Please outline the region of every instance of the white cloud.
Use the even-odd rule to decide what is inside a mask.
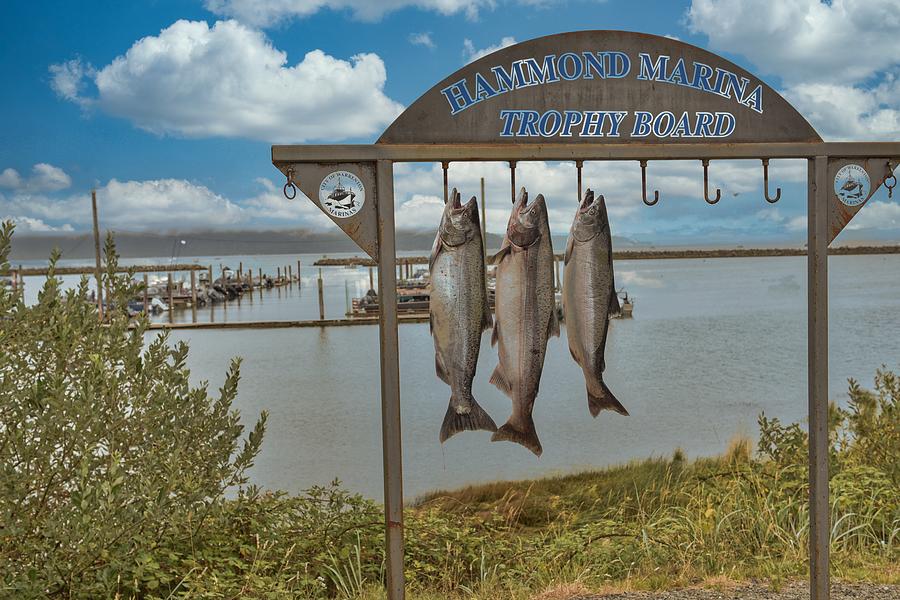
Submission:
[[[468,63],[473,62],[487,55],[506,47],[513,45],[517,43],[513,36],[507,36],[502,38],[498,44],[486,47],[478,50],[470,39],[464,39],[463,46],[463,55]]]
[[[0,175],[0,188],[4,188],[22,191],[34,192],[57,191],[71,187],[71,178],[63,169],[46,163],[37,163],[32,168],[32,175],[25,180],[15,169],[9,168],[5,169]]]
[[[806,232],[808,220],[806,215],[802,215],[793,218],[788,221],[786,225],[786,230],[794,232]]]
[[[359,54],[346,61],[329,56],[320,50],[309,51],[300,62],[290,67],[286,53],[275,48],[263,33],[233,21],[220,21],[209,27],[207,23],[180,20],[155,35],[138,40],[128,51],[97,71],[71,66],[72,61],[51,67],[54,88],[61,97],[132,121],[138,127],[159,134],[174,134],[192,137],[244,137],[272,142],[302,142],[317,139],[336,140],[371,136],[380,132],[403,108],[383,93],[387,73],[383,62],[376,54]],[[83,96],[72,79],[77,76],[90,78],[96,88],[96,97]]]
[[[17,233],[40,233],[63,232],[69,232],[74,231],[73,227],[69,224],[64,224],[57,227],[50,225],[41,220],[24,216],[12,216],[8,215],[0,221],[11,221],[15,224]]]
[[[85,86],[85,80],[94,77],[96,73],[92,66],[84,64],[79,57],[59,64],[50,65],[49,69],[52,75],[51,84],[52,89],[62,98],[76,103],[86,107],[90,104],[90,100],[81,96]]]
[[[306,17],[326,9],[351,11],[357,19],[372,21],[377,20],[387,13],[409,7],[414,7],[447,15],[462,13],[471,19],[476,18],[482,8],[493,8],[496,4],[495,0],[204,0],[205,7],[215,14],[235,18],[249,24],[265,27],[281,24],[292,19]]]
[[[897,43],[900,26],[900,13],[896,0],[836,0],[826,3],[819,0],[779,0],[762,7],[757,0],[693,0],[686,16],[691,31],[706,33],[713,49],[737,53],[746,57],[767,74],[776,74],[790,84],[825,78],[831,82],[853,83],[862,81],[898,63]]]
[[[873,201],[866,204],[866,206],[855,215],[845,229],[849,230],[880,229],[891,229],[900,230],[900,204],[888,201]]]
[[[426,47],[430,49],[435,49],[436,45],[433,40],[430,32],[422,32],[418,33],[411,33],[408,38],[410,43],[414,45],[418,45]]]
[[[687,13],[687,24],[692,31],[707,34],[711,49],[741,54],[751,61],[762,73],[781,77],[784,83],[783,95],[828,139],[895,139],[900,133],[900,86],[897,82],[900,66],[897,41],[900,37],[900,13],[896,0],[835,0],[826,3],[819,0],[784,0],[768,5],[762,12],[759,2],[752,0],[694,0]]]

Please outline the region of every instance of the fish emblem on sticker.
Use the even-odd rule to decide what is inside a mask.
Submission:
[[[835,193],[839,199],[844,205],[852,207],[858,206],[862,204],[868,199],[871,189],[871,183],[870,178],[867,172],[862,166],[855,164],[848,164],[839,169],[835,175],[834,184],[834,189]]]
[[[319,197],[319,204],[331,215],[338,218],[347,218],[356,215],[361,209],[365,202],[365,187],[359,178],[353,173],[346,171],[335,171],[326,176],[320,184]]]

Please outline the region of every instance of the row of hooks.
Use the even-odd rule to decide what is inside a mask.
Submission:
[[[642,187],[642,200],[648,206],[653,206],[659,202],[659,191],[654,189],[652,201],[647,196],[647,160],[640,160]],[[775,196],[771,196],[769,192],[769,158],[762,158],[764,185],[764,196],[767,202],[774,204],[780,200],[782,191],[780,187],[776,188]],[[704,200],[713,206],[721,200],[721,190],[716,188],[714,197],[710,197],[708,172],[710,159],[701,159],[704,173]],[[882,182],[888,193],[888,197],[892,198],[893,189],[898,185],[891,160],[886,162],[886,169]],[[287,181],[284,186],[283,192],[286,198],[290,200],[296,198],[297,188],[294,179],[294,168],[289,168],[287,172]],[[516,167],[517,161],[509,161],[511,176],[511,201],[515,203],[516,189]],[[442,162],[444,195],[444,202],[448,202],[448,177],[449,161]],[[582,198],[582,178],[583,160],[576,160],[578,197]]]

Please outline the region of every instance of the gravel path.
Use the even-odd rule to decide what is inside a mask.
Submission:
[[[756,585],[740,586],[726,591],[702,589],[690,589],[662,592],[634,592],[597,595],[571,595],[565,600],[810,600],[807,584],[797,583],[787,586],[776,592],[764,585]],[[900,586],[872,584],[850,584],[832,583],[831,600],[900,600]]]

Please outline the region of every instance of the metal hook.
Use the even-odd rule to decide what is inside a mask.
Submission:
[[[509,161],[511,172],[511,200],[513,204],[515,204],[516,198],[516,167],[517,161],[513,161]]]
[[[710,204],[716,204],[721,198],[721,190],[718,188],[716,188],[716,195],[714,199],[709,198],[709,186],[708,175],[709,159],[702,159],[702,162],[704,170],[704,197],[706,202]]]
[[[297,192],[297,188],[294,182],[294,171],[293,166],[287,170],[286,178],[287,176],[287,181],[283,188],[283,194],[287,199],[292,200],[296,198]],[[293,191],[289,196],[288,191],[289,189]]]
[[[659,199],[659,191],[657,190],[654,191],[654,198],[652,202],[648,200],[647,194],[646,173],[647,164],[647,160],[641,160],[640,164],[642,171],[642,198],[644,203],[648,206],[652,206],[658,203]]]
[[[887,188],[888,192],[888,197],[892,199],[892,193],[894,188],[897,184],[897,180],[890,160],[888,160],[886,164],[886,173],[883,179],[883,185]],[[889,179],[892,183],[888,183]]]
[[[762,159],[762,161],[764,172],[764,191],[765,199],[770,203],[775,203],[779,201],[781,196],[781,187],[776,188],[776,193],[774,197],[770,197],[769,192],[769,184],[768,171],[769,159],[767,158]]]
[[[583,160],[576,160],[575,162],[577,173],[577,201],[580,203],[582,200],[582,183],[583,181],[582,176]]]

